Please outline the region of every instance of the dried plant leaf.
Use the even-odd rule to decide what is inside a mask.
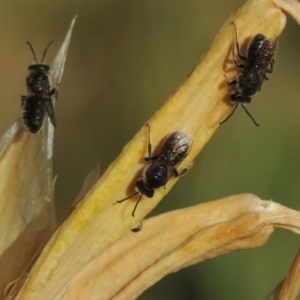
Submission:
[[[298,251],[297,255],[289,272],[287,276],[282,285],[282,286],[278,299],[281,300],[290,300],[295,299],[299,296],[300,290],[300,280],[299,282],[300,276],[300,251]]]
[[[98,164],[95,170],[92,171],[88,174],[84,180],[82,187],[73,204],[73,206],[77,205],[84,197],[88,192],[95,184],[99,178],[100,170],[100,164]]]
[[[271,234],[275,226],[287,228],[300,234],[300,212],[289,209],[272,201],[263,201],[251,194],[242,194],[171,212],[146,220],[142,231],[137,234],[129,232],[112,246],[104,253],[89,263],[74,279],[62,299],[66,300],[73,299],[92,299],[94,295],[98,295],[96,299],[134,299],[146,289],[166,275],[185,267],[231,251],[257,247],[263,245]]]
[[[74,25],[77,18],[77,14],[73,19],[66,35],[63,43],[60,48],[60,49],[55,58],[52,65],[51,72],[52,78],[58,86],[61,82],[62,77],[66,60],[69,46]]]
[[[150,199],[144,198],[139,206],[134,219],[131,214],[135,200],[120,204],[115,201],[125,197],[132,192],[136,178],[140,176],[143,165],[142,159],[146,154],[147,136],[147,128],[143,127],[125,147],[120,155],[78,205],[74,211],[56,231],[44,249],[29,275],[23,289],[16,299],[60,299],[75,275],[96,257],[102,254],[131,228],[139,222],[148,212],[152,210],[177,180],[173,178],[168,183],[166,189],[157,191],[154,197]],[[184,130],[194,138],[193,146],[189,154],[180,167],[184,168],[190,165],[212,135],[231,108],[228,99],[229,91],[224,74],[230,77],[236,76],[233,69],[229,70],[232,63],[232,49],[234,45],[234,30],[232,22],[236,24],[239,30],[239,37],[242,42],[260,32],[271,39],[278,37],[285,26],[286,16],[269,0],[253,1],[248,2],[231,17],[224,26],[208,51],[183,84],[168,100],[163,106],[149,121],[151,128],[153,144],[158,147],[167,136],[177,130]],[[270,233],[264,231],[265,237]]]
[[[286,278],[276,286],[276,287],[266,298],[266,300],[291,300],[295,299],[299,296],[300,290],[300,251],[298,251],[297,255],[289,272]]]
[[[298,1],[294,0],[273,0],[274,4],[278,6],[283,11],[290,15],[299,25],[300,23],[300,4]]]
[[[21,117],[4,135],[0,144],[0,174],[1,182],[0,191],[1,195],[0,208],[2,214],[0,228],[0,251],[1,255],[0,262],[1,275],[0,280],[0,290],[4,290],[5,286],[18,277],[30,262],[39,248],[50,236],[56,225],[54,201],[54,186],[52,169],[54,128],[47,117],[41,130],[36,134],[30,134],[25,129]],[[56,60],[56,64],[53,70],[54,77],[52,78],[55,82],[59,82],[61,78],[65,61],[66,50],[63,57],[61,50]],[[67,49],[70,41],[70,32],[69,30],[66,41],[62,44],[62,49]],[[13,291],[6,297],[12,297]]]
[[[49,236],[55,225],[53,194],[52,163],[52,156],[48,157],[48,147],[46,134],[49,133],[48,126],[44,126],[42,134],[32,135],[26,132],[20,118],[8,132],[1,144],[2,152],[0,158],[0,177],[2,183],[0,187],[1,198],[0,205],[0,209],[2,213],[0,228],[0,250],[1,254],[0,263],[1,272],[0,287],[2,291],[6,285],[20,274],[38,248]]]

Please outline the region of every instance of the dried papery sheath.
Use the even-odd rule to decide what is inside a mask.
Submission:
[[[24,127],[23,122],[20,117],[15,123],[4,135],[0,143],[0,181],[1,179],[0,192],[1,196],[0,203],[1,218],[0,223],[0,268],[1,272],[0,281],[0,290],[3,291],[6,285],[17,278],[30,261],[33,255],[37,250],[49,237],[56,225],[54,205],[54,185],[52,165],[53,149],[53,139],[54,133],[53,126],[47,117],[42,128],[38,133],[34,134],[29,133]],[[65,59],[67,52],[59,51],[55,70],[54,68],[55,79],[61,80]],[[70,35],[74,24],[74,19],[62,47],[63,49],[67,49],[70,41]]]
[[[58,86],[61,82],[64,69],[65,62],[67,57],[68,49],[70,43],[73,27],[74,27],[77,16],[77,14],[73,19],[71,23],[70,27],[67,33],[64,41],[52,64],[51,73],[52,78]]]

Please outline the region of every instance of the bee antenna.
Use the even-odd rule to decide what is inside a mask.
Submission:
[[[136,192],[128,197],[125,198],[117,201],[117,203],[121,203],[131,198],[139,193],[139,192],[140,191]]]
[[[241,104],[248,116],[251,118],[255,125],[259,127],[259,125],[255,120],[254,118],[246,108],[243,104]]]
[[[135,212],[139,202],[140,202],[141,198],[142,198],[143,194],[141,194],[138,200],[135,205],[132,213],[132,217],[136,216],[135,215]]]
[[[32,52],[36,63],[38,63],[36,57],[35,52],[30,42],[27,41],[26,43],[28,44]]]
[[[51,41],[47,46],[43,54],[43,56],[41,62],[42,63],[44,59],[48,49],[50,46],[54,41]]]
[[[224,120],[219,123],[220,124],[222,124],[226,122],[234,113],[238,106],[238,103],[236,103],[236,104],[232,110],[229,114]],[[250,115],[252,119],[254,118]],[[245,108],[244,105],[243,107]],[[248,111],[247,113],[249,114]]]

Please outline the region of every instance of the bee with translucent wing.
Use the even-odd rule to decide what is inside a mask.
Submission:
[[[37,133],[41,128],[47,113],[53,126],[57,126],[56,125],[53,106],[51,96],[57,95],[56,89],[50,90],[49,74],[50,70],[49,65],[43,63],[44,58],[49,47],[53,42],[53,41],[48,44],[45,50],[41,61],[42,62],[38,63],[34,50],[31,44],[27,42],[33,54],[36,63],[29,66],[29,74],[26,79],[26,83],[28,92],[28,96],[21,96],[22,111],[23,121],[26,128],[29,132],[33,133]]]
[[[116,202],[121,203],[129,199],[138,194],[140,195],[133,209],[132,216],[134,216],[138,204],[143,196],[150,198],[154,196],[156,189],[163,187],[166,185],[171,176],[178,177],[183,175],[187,172],[188,168],[184,168],[179,174],[177,168],[185,158],[187,156],[192,144],[193,140],[182,131],[177,131],[170,135],[163,144],[161,152],[157,156],[152,156],[151,134],[150,127],[147,123],[149,129],[148,152],[148,156],[143,160],[151,164],[144,168],[142,175],[143,176],[136,181],[136,192],[130,196]]]
[[[226,122],[233,114],[240,103],[245,111],[252,120],[256,126],[260,126],[246,108],[245,105],[251,102],[251,97],[257,94],[261,89],[262,84],[264,80],[268,80],[267,73],[272,73],[274,67],[275,61],[274,57],[276,53],[278,38],[273,41],[271,41],[261,34],[257,34],[250,42],[247,51],[247,56],[241,55],[238,39],[237,28],[234,23],[235,28],[236,44],[233,50],[233,57],[234,55],[234,50],[236,47],[238,58],[243,62],[239,63],[235,57],[233,60],[235,65],[242,70],[237,80],[227,81],[228,86],[235,86],[235,90],[230,94],[230,101],[236,104],[230,113],[220,124]]]

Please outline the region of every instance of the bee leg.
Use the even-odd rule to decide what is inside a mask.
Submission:
[[[58,97],[57,98],[58,94],[58,92],[56,88],[53,88],[49,93],[50,98],[52,96],[56,97],[55,98],[56,101]]]
[[[27,96],[21,96],[21,105],[24,106],[25,105],[28,98]]]
[[[155,161],[158,157],[158,155],[151,157],[146,157],[145,156],[144,161],[148,161],[146,162],[151,161]]]
[[[266,71],[269,73],[272,73],[274,69],[275,63],[275,59],[273,58],[270,63],[270,69],[269,67]]]
[[[266,72],[264,76],[264,79],[266,80],[270,79],[266,76],[266,73],[270,73],[269,74],[273,72],[274,68],[275,62],[274,58],[273,58],[270,63],[270,67],[266,69]]]
[[[50,91],[49,95],[50,93],[50,96],[54,95],[55,93],[56,95],[58,91],[54,88]]]
[[[49,97],[48,103],[49,101],[48,105],[47,110],[48,115],[53,126],[56,127],[56,123],[55,119],[54,110],[51,99]]]
[[[227,81],[227,85],[229,86],[233,86],[233,85],[237,84],[237,80],[233,80],[231,81]]]
[[[145,156],[144,161],[155,161],[158,157],[158,155],[154,156],[152,156],[152,150],[151,135],[150,125],[148,124],[145,125],[148,126],[149,131],[148,142],[148,147],[147,145],[148,153],[148,157],[146,157]]]
[[[185,167],[187,168],[183,168],[183,170],[179,173],[177,169],[174,169],[172,175],[177,178],[178,177],[180,177],[184,175],[188,172],[189,168],[190,167]]]
[[[233,23],[233,24],[235,28],[235,33],[236,45],[235,45],[237,50],[238,56],[240,59],[246,61],[247,59],[246,57],[241,54],[240,49],[238,38],[238,36],[237,27],[235,23]],[[234,55],[234,47],[233,49],[233,57]]]
[[[233,59],[235,65],[239,68],[243,69],[244,72],[246,70],[246,66],[243,64],[239,64],[236,59]]]
[[[150,126],[147,122],[146,127],[147,125],[149,130],[148,141],[148,148],[147,146],[148,150],[148,160],[151,160],[152,151],[151,136],[151,131]]]
[[[234,80],[229,81],[225,73],[224,76],[226,78],[227,86],[232,86],[236,84],[237,84],[238,81],[236,79]]]
[[[236,103],[236,104],[232,110],[229,114],[224,120],[219,123],[220,124],[222,124],[226,122],[234,113],[237,108],[239,103]]]

